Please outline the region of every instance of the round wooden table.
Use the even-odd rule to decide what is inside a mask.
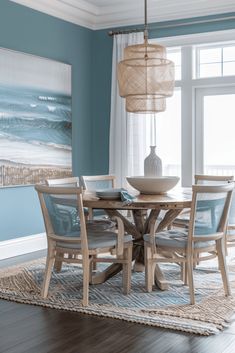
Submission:
[[[144,265],[144,260],[143,235],[149,232],[151,224],[160,216],[157,231],[160,231],[167,228],[181,212],[183,209],[191,207],[192,195],[191,189],[187,188],[178,188],[176,189],[164,194],[154,195],[148,195],[140,194],[136,196],[131,204],[127,205],[119,200],[108,200],[92,198],[89,193],[85,192],[83,202],[85,207],[96,209],[102,209],[107,213],[109,217],[117,216],[121,218],[124,224],[125,231],[133,236],[133,260],[135,260],[138,268],[140,264]],[[117,264],[113,264],[103,272],[93,278],[92,283],[100,283],[113,276],[121,270],[121,265]],[[159,266],[156,266],[155,277],[157,285],[163,290],[169,288],[160,269]],[[130,210],[133,217],[127,217],[122,210]]]

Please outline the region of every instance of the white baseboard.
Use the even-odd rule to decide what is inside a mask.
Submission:
[[[0,260],[6,259],[12,257],[21,255],[37,251],[46,249],[47,247],[47,241],[45,233],[39,233],[41,234],[36,234],[34,235],[16,238],[4,241],[0,241]]]

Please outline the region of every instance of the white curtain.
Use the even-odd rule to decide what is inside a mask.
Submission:
[[[143,175],[143,162],[147,153],[146,148],[150,143],[149,139],[150,133],[150,117],[134,114],[130,114],[125,111],[125,99],[120,97],[119,95],[117,79],[117,65],[119,61],[123,59],[124,49],[128,45],[143,43],[143,33],[139,32],[114,36],[113,51],[112,72],[111,104],[109,158],[109,173],[115,175],[117,179],[117,185],[125,187],[126,183],[125,177],[128,175]]]

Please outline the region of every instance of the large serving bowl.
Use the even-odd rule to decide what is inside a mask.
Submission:
[[[126,178],[128,182],[133,188],[137,189],[140,193],[145,194],[161,194],[166,192],[173,188],[178,182],[180,177],[176,176],[168,176],[156,177],[134,176],[129,176],[131,177],[126,177]]]

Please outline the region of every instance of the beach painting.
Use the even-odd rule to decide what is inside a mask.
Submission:
[[[48,178],[68,177],[72,175],[72,126],[71,103],[71,66],[63,63],[35,56],[0,48],[0,186],[7,186],[33,184],[41,182]]]

